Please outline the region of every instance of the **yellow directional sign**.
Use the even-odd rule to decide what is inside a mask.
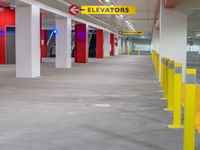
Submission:
[[[126,35],[143,35],[144,33],[144,31],[124,31],[123,34]]]
[[[81,6],[81,14],[90,14],[92,15],[97,14],[101,15],[108,14],[136,14],[136,7],[134,6]]]

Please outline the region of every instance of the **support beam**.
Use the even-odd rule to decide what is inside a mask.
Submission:
[[[71,68],[72,64],[71,55],[71,35],[72,27],[71,18],[59,17],[57,18],[56,19],[56,28],[58,31],[58,33],[56,35],[56,68]]]
[[[16,77],[19,78],[30,78],[39,77],[40,75],[40,10],[37,6],[33,5],[28,5],[30,6],[18,7],[16,9]]]
[[[86,24],[76,24],[75,27],[75,63],[88,63],[88,47],[89,49],[88,42],[88,25]]]
[[[164,3],[165,8],[175,8],[177,4],[177,0],[165,0]]]
[[[104,31],[99,29],[97,29],[96,32],[96,58],[103,58],[104,56]]]

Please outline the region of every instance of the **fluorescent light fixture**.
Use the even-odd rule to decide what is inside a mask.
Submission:
[[[110,0],[105,0],[106,2],[110,2]]]
[[[200,33],[199,33],[195,35],[197,36],[195,37],[200,37]]]

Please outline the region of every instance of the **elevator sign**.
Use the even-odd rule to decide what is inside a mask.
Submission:
[[[81,14],[88,14],[93,15],[97,14],[101,15],[114,14],[136,14],[136,7],[134,6],[81,6]]]
[[[124,31],[123,34],[126,35],[143,35],[144,33],[144,31]]]
[[[82,13],[80,14],[93,15],[109,15],[110,13],[110,15],[114,14],[112,15],[128,14],[126,15],[131,14],[136,14],[136,7],[134,6],[81,6],[81,8],[79,8],[76,4],[75,6],[74,4],[70,6],[68,11],[69,11],[70,14],[74,16],[78,14],[80,12]]]

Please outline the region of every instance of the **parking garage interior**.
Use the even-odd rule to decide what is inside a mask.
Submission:
[[[0,150],[135,150],[200,150],[200,38],[200,3],[196,0],[140,0],[128,0],[124,1],[116,0],[14,0],[0,0]],[[81,8],[76,15],[70,14],[70,8],[73,4],[78,7],[85,6],[99,6],[103,7],[110,6],[133,6],[137,9],[135,14],[81,14]],[[181,64],[181,85],[179,97],[175,97],[178,92],[174,89],[176,81],[176,64]],[[175,122],[176,102],[181,100],[180,109],[180,116],[181,127],[170,128],[170,123]],[[187,69],[196,69],[195,77],[188,81]],[[173,79],[170,83],[170,62],[174,62]],[[171,98],[173,102],[173,110],[166,110],[170,105]],[[190,80],[195,87],[187,88]],[[190,103],[194,98],[195,103]],[[195,95],[191,92],[193,88]],[[126,35],[125,32],[132,32]],[[188,114],[191,119],[188,120]]]

